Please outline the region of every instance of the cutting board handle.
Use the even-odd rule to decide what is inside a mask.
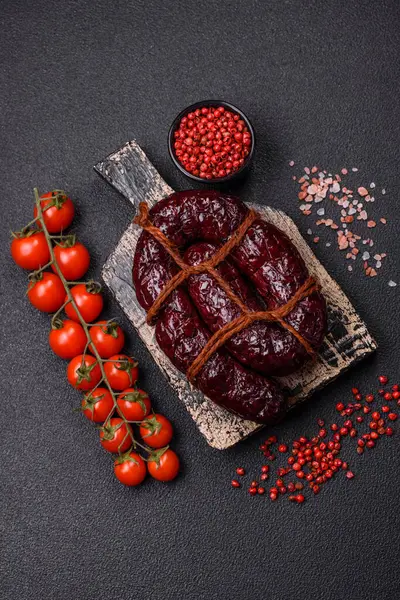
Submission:
[[[115,151],[94,166],[95,171],[100,174],[103,178],[123,195],[137,209],[140,202],[145,201],[151,206],[160,200],[170,195],[173,191],[163,179],[149,160],[146,155],[134,139]]]

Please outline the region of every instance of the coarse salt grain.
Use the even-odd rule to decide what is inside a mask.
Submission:
[[[363,196],[367,196],[368,194],[368,190],[364,187],[359,187],[357,191],[358,191],[359,195]]]
[[[354,192],[341,183],[343,178],[349,171],[345,168],[341,168],[341,176],[337,173],[333,175],[324,169],[320,170],[317,175],[318,167],[304,167],[304,173],[298,180],[302,190],[298,193],[299,200],[304,200],[299,208],[306,217],[312,214],[311,205],[321,203],[326,197],[341,209],[340,226],[331,219],[318,219],[314,222],[317,226],[323,225],[337,231],[337,244],[339,250],[349,250],[346,255],[346,259],[355,261],[359,252],[358,244],[366,245],[372,248],[374,243],[371,238],[363,239],[348,229],[351,223],[364,222],[369,229],[375,228],[378,221],[371,218],[359,198],[353,198]],[[367,276],[373,277],[377,275],[376,269],[380,268],[382,264],[383,253],[376,259],[375,269],[366,262],[370,257],[369,253],[363,253],[364,269]],[[365,186],[356,187],[358,195],[367,203],[373,202],[374,198]],[[317,217],[325,216],[325,210],[322,206],[316,210]],[[379,216],[379,223],[386,224],[386,219]],[[369,189],[375,188],[375,182],[370,182]],[[316,244],[320,237],[316,236],[312,239]],[[313,236],[311,228],[306,232]],[[357,172],[357,168],[353,166],[352,171]],[[330,247],[332,243],[328,242],[325,246]],[[382,193],[386,193],[383,188]]]
[[[388,286],[391,287],[396,287],[397,285],[397,283],[392,280],[391,279],[388,283]]]

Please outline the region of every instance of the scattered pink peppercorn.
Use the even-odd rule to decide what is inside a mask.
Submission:
[[[275,486],[269,489],[269,498],[274,501],[289,492],[288,500],[300,503],[304,502],[306,496],[295,493],[303,489],[305,485],[315,494],[319,494],[321,486],[334,479],[336,473],[340,470],[345,471],[346,478],[351,479],[355,477],[354,472],[350,470],[347,462],[340,458],[340,454],[344,437],[354,438],[357,455],[362,455],[365,450],[375,448],[377,440],[384,435],[391,437],[394,433],[393,428],[386,426],[386,420],[395,421],[399,416],[388,404],[384,404],[379,411],[363,404],[361,395],[358,403],[337,403],[336,408],[342,418],[339,423],[325,424],[324,419],[317,419],[320,434],[313,437],[300,436],[292,442],[291,448],[286,444],[279,444],[278,451],[283,453],[289,451],[291,455],[286,458],[288,467],[280,467],[276,469],[277,477]],[[353,412],[361,410],[366,414],[371,413],[370,420],[366,423],[368,433],[358,432],[354,425],[363,423],[365,417],[358,415],[353,420],[349,418]],[[379,389],[379,395],[389,402],[399,395],[396,403],[400,404],[400,387],[396,383],[396,388],[389,392]],[[263,454],[271,461],[271,445],[277,442],[276,436],[270,436],[263,444]],[[256,481],[253,481],[249,489],[250,495],[265,494],[265,488]],[[261,465],[261,481],[268,479],[273,468],[268,465]],[[367,394],[363,400],[368,404],[374,401],[374,394]],[[287,474],[298,480],[296,482],[283,480]],[[360,395],[358,388],[351,389],[355,399]],[[236,472],[240,475],[242,467],[238,467]],[[345,447],[351,442],[346,440]]]
[[[234,479],[231,482],[232,487],[237,488],[241,487],[240,486],[240,485],[239,481],[238,481]]]
[[[235,469],[237,470],[236,471],[237,475],[242,476],[246,475],[245,474],[245,469],[243,467],[239,467]]]

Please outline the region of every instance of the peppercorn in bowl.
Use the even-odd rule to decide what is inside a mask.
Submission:
[[[217,100],[208,100],[193,104],[177,115],[172,124],[168,136],[168,147],[171,158],[180,171],[188,177],[198,182],[213,183],[224,183],[243,175],[249,167],[254,154],[255,144],[255,137],[254,130],[249,120],[241,110],[229,103]]]

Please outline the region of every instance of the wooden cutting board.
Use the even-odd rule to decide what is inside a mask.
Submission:
[[[292,220],[285,213],[269,207],[253,204],[254,208],[267,220],[285,232],[300,252],[311,274],[319,281],[328,306],[329,332],[316,360],[305,365],[302,369],[288,377],[280,378],[280,382],[288,389],[291,407],[310,397],[312,393],[331,382],[343,372],[376,349],[376,342],[344,293],[317,259]],[[146,324],[146,314],[137,302],[131,275],[134,253],[141,229],[131,223],[119,243],[104,265],[102,272],[103,279],[124,311],[173,389],[184,404],[210,446],[219,449],[227,449],[260,428],[259,424],[242,419],[217,406],[189,383],[184,375],[176,369],[158,346],[154,334],[154,329]],[[96,165],[95,170],[120,192],[134,206],[133,217],[140,202],[145,201],[151,206],[173,192],[135,141],[131,141]]]

